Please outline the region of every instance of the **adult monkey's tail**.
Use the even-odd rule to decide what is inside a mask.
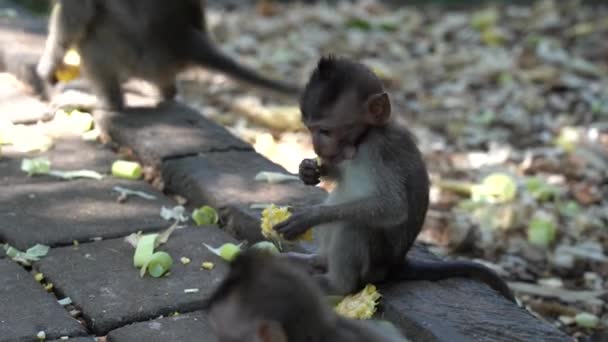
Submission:
[[[297,95],[301,92],[301,87],[295,84],[270,79],[263,76],[252,69],[240,64],[231,57],[220,50],[217,46],[206,34],[199,31],[193,31],[190,50],[194,53],[193,62],[201,66],[224,73],[236,79],[276,91],[289,95]]]

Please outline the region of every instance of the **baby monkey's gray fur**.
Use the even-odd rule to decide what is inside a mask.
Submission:
[[[304,160],[300,166],[300,178],[308,185],[318,184],[320,176],[335,181],[335,187],[323,204],[295,209],[289,219],[276,225],[275,229],[289,239],[293,239],[312,226],[320,237],[321,244],[317,254],[310,256],[291,254],[292,258],[326,269],[325,273],[315,275],[322,286],[328,293],[342,295],[355,292],[367,283],[380,283],[388,279],[417,279],[434,280],[458,276],[475,277],[486,282],[511,300],[512,296],[506,284],[491,270],[477,263],[460,261],[442,262],[429,262],[406,259],[406,255],[422,229],[429,203],[429,179],[423,158],[412,135],[406,128],[398,126],[392,121],[390,100],[379,79],[364,65],[345,59],[323,57],[313,73],[301,97],[302,120],[310,130],[315,151],[323,162],[319,168],[314,160]]]
[[[143,79],[157,85],[164,100],[173,99],[176,93],[175,78],[177,73],[191,66],[201,66],[220,71],[241,80],[291,95],[297,94],[301,90],[297,86],[265,78],[254,71],[239,64],[217,48],[208,35],[205,23],[204,1],[196,0],[55,0],[49,22],[49,32],[43,54],[37,67],[37,72],[42,79],[54,85],[57,81],[54,75],[68,49],[73,46],[79,52],[84,76],[90,81],[99,100],[99,107],[104,109],[119,110],[125,107],[120,84],[131,78]]]

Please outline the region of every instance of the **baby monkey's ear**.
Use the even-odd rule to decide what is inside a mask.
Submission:
[[[366,103],[366,121],[371,125],[377,126],[381,126],[385,125],[388,121],[390,117],[391,113],[391,106],[389,97],[386,92],[373,94],[367,98]]]

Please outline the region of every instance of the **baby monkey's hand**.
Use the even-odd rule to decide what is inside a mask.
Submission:
[[[307,185],[317,185],[320,181],[320,177],[321,175],[319,166],[316,159],[304,159],[299,166],[299,176],[302,181]]]

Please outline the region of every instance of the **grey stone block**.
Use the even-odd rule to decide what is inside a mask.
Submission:
[[[412,341],[443,341],[447,342],[466,341],[522,341],[569,341],[568,337],[556,328],[534,317],[524,309],[520,308],[501,296],[485,284],[471,279],[455,278],[433,282],[429,281],[412,281],[382,285],[379,290],[382,295],[382,310],[384,318],[394,322]],[[410,252],[411,257],[432,260],[439,260],[419,245]]]
[[[70,181],[4,186],[0,194],[0,239],[20,249],[25,249],[36,243],[40,243],[52,246],[71,244],[73,240],[87,241],[95,237],[111,238],[125,235],[140,230],[146,231],[167,228],[170,224],[159,216],[162,205],[170,207],[175,204],[142,180],[138,182],[121,180],[110,178],[100,181],[84,179]],[[130,197],[126,203],[118,203],[117,199],[118,193],[111,189],[116,185],[153,194],[158,198],[154,200],[148,200],[137,197]]]
[[[102,128],[119,144],[133,149],[136,153],[146,164],[159,165],[163,160],[185,156],[189,156],[211,151],[224,151],[233,149],[246,150],[252,150],[251,146],[232,135],[222,127],[205,118],[193,109],[185,105],[173,101],[161,103],[156,107],[129,108],[122,113],[107,113],[103,115],[100,121]]]
[[[50,281],[60,293],[71,298],[76,307],[80,308],[89,327],[96,335],[103,335],[113,329],[135,322],[148,320],[175,312],[189,312],[202,309],[205,300],[225,275],[228,269],[227,263],[212,253],[204,246],[203,242],[215,247],[227,242],[237,242],[227,234],[214,226],[203,226],[177,230],[166,244],[156,249],[168,252],[175,260],[169,276],[159,278],[140,277],[138,269],[133,266],[134,248],[121,239],[108,240],[81,245],[77,247],[65,247],[52,249],[48,255],[34,265]],[[212,261],[215,265],[214,270],[202,270],[200,266],[203,261]],[[191,264],[183,265],[180,261],[181,256],[191,258]],[[185,289],[198,288],[198,293],[184,293]]]
[[[100,144],[93,142],[88,142],[78,138],[72,139],[59,139],[54,141],[54,146],[48,151],[41,153],[23,153],[15,151],[10,145],[4,146],[2,152],[3,157],[0,160],[0,184],[19,184],[62,181],[60,178],[44,175],[37,175],[29,177],[21,169],[21,163],[23,158],[32,158],[45,157],[50,160],[52,169],[65,171],[82,169],[93,170],[103,174],[110,174],[113,161],[119,158],[110,149]]]
[[[0,306],[0,342],[14,342],[37,341],[36,335],[40,331],[44,331],[48,339],[54,339],[64,336],[80,336],[86,334],[85,330],[76,320],[72,318],[62,306],[57,303],[57,299],[47,292],[34,280],[32,276],[17,264],[9,260],[2,259],[0,263]]]
[[[164,342],[169,341],[192,342],[214,342],[218,339],[213,335],[205,314],[201,311],[170,317],[161,318],[150,321],[137,323],[130,325],[111,331],[107,337],[107,342],[128,342],[140,340],[150,342]]]

